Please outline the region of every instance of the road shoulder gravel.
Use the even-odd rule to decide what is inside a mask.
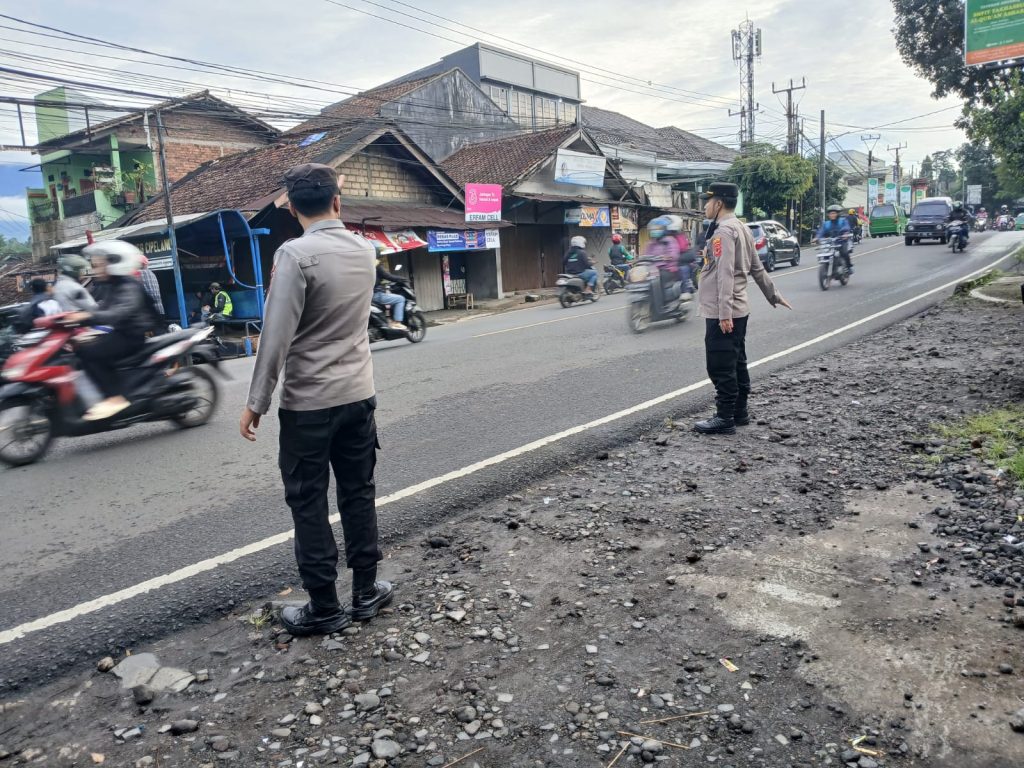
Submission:
[[[397,603],[378,619],[327,638],[290,638],[277,623],[273,607],[302,593],[289,583],[261,604],[108,658],[39,688],[20,690],[0,703],[0,765],[245,766],[528,766],[669,765],[998,767],[1024,762],[1024,715],[1019,683],[1024,667],[1024,497],[1015,477],[981,437],[953,439],[965,416],[1015,405],[1024,393],[1019,340],[1024,311],[960,297],[836,351],[755,381],[754,423],[734,437],[699,438],[689,430],[690,414],[610,453],[604,452],[391,546],[382,570],[399,585]]]

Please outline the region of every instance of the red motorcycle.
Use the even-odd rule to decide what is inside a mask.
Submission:
[[[85,344],[97,331],[68,322],[62,314],[38,319],[35,330],[19,339],[20,350],[9,357],[0,374],[0,462],[12,467],[30,464],[42,458],[54,437],[75,437],[120,429],[143,422],[170,421],[185,429],[206,424],[216,408],[219,387],[207,369],[191,364],[196,361],[218,366],[216,350],[210,339],[213,327],[178,331],[150,338],[138,353],[120,362],[119,371],[130,387],[131,407],[105,420],[87,421],[82,418],[99,394],[78,368],[74,350],[77,344]]]

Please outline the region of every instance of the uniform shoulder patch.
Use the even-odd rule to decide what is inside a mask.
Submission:
[[[722,244],[721,237],[715,237],[712,241],[712,253],[715,258],[721,257],[723,248],[722,249]]]

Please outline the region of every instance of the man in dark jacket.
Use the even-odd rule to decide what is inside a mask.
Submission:
[[[110,330],[78,346],[76,350],[86,372],[106,398],[89,409],[82,418],[90,421],[110,418],[130,406],[126,390],[117,369],[118,362],[134,354],[144,346],[146,333],[155,321],[155,310],[137,275],[142,262],[142,254],[134,245],[118,240],[108,240],[87,246],[81,253],[91,260],[95,277],[107,286],[97,310],[69,315],[70,320],[95,326],[106,326]]]
[[[593,267],[593,260],[586,251],[586,239],[581,236],[576,236],[571,239],[570,248],[563,259],[563,268],[566,274],[577,276],[585,281],[584,295],[592,294],[597,284],[598,278],[597,272]]]

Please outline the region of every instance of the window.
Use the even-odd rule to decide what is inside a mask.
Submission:
[[[510,100],[509,116],[518,123],[524,125],[528,125],[532,123],[532,100],[530,94],[512,90]]]
[[[550,127],[555,125],[557,117],[556,111],[558,103],[553,99],[537,96],[535,99],[535,116],[538,127]]]
[[[575,123],[577,120],[577,106],[573,104],[563,103],[562,106],[562,121],[566,123]]]
[[[894,205],[890,204],[885,204],[883,205],[878,205],[873,208],[871,212],[871,217],[875,218],[884,217],[896,217],[896,211]]]
[[[505,88],[491,85],[489,88],[489,95],[498,107],[507,112],[509,111],[508,90]]]
[[[950,210],[949,206],[945,202],[926,202],[918,204],[913,210],[914,217],[923,216],[947,216]],[[896,215],[894,213],[889,215]]]

